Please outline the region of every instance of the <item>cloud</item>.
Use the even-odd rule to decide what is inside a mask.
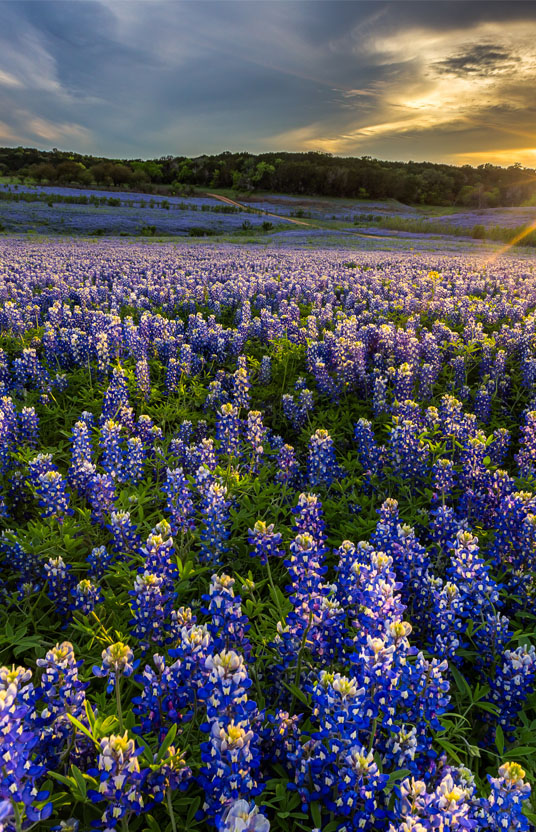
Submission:
[[[456,161],[469,154],[528,152],[536,118],[532,92],[536,81],[536,5],[512,0],[508,3],[454,2],[362,2],[269,0],[176,2],[107,0],[56,2],[0,2],[0,110],[4,120],[2,141],[62,147],[115,156],[197,155],[224,150],[325,150],[333,153]]]
[[[49,142],[76,140],[87,144],[90,138],[90,131],[78,124],[72,123],[54,123],[42,118],[36,117],[32,117],[28,114],[21,113],[23,128],[27,136],[33,136]],[[23,118],[26,114],[27,118]]]
[[[23,85],[20,80],[11,74],[5,71],[0,70],[0,86],[13,87],[22,87]]]
[[[500,45],[477,44],[469,50],[435,63],[434,67],[438,72],[460,76],[471,75],[483,76],[496,75],[513,71],[520,60],[517,56],[511,54]]]
[[[4,122],[0,121],[0,140],[4,141],[9,143],[17,141],[17,137],[11,128]]]

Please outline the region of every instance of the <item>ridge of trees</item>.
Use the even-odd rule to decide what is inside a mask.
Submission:
[[[0,175],[17,177],[45,184],[87,187],[95,186],[160,193],[185,194],[195,188],[232,188],[240,192],[269,191],[287,194],[372,199],[395,199],[406,203],[479,208],[536,204],[536,171],[516,164],[506,168],[488,164],[455,166],[441,163],[384,161],[370,157],[339,157],[320,152],[291,153],[285,152],[256,154],[226,151],[215,155],[202,155],[195,158],[168,155],[155,159],[113,159],[58,150],[45,151],[22,147],[1,147],[0,152]]]

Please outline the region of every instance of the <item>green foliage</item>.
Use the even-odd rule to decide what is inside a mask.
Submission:
[[[365,156],[360,158],[334,156],[321,152],[289,153],[285,152],[258,154],[224,152],[213,156],[205,155],[195,158],[165,156],[158,159],[141,160],[111,159],[55,150],[43,151],[33,148],[5,148],[0,148],[0,170],[4,175],[41,182],[58,182],[88,186],[95,183],[109,187],[155,188],[180,193],[180,188],[197,186],[203,188],[232,188],[242,193],[260,189],[281,193],[304,194],[369,199],[393,198],[407,203],[480,208],[513,205],[531,204],[535,197],[534,179],[536,171],[517,165],[504,168],[488,164],[474,168],[468,165],[460,167],[445,164],[384,161]]]

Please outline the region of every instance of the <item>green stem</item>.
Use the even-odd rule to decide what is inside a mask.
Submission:
[[[120,671],[117,675],[115,684],[116,704],[120,732],[123,733],[124,732],[123,717],[122,713],[121,696],[120,688],[121,682],[121,674]]]
[[[372,725],[371,729],[371,733],[369,745],[369,751],[371,751],[372,750],[375,737],[376,733],[378,718],[375,718]]]
[[[15,820],[15,824],[16,832],[22,832],[22,817],[20,811],[16,802],[15,801],[11,801],[12,806]]]
[[[302,638],[298,654],[298,659],[294,681],[294,687],[298,686],[301,674],[303,658],[303,654],[307,637],[312,625],[313,613],[310,612],[308,624]],[[293,693],[289,712],[291,717],[293,715],[296,702],[296,695]]]
[[[269,582],[273,592],[274,600],[276,604],[278,612],[280,616],[281,624],[284,625],[284,615],[282,609],[280,605],[279,597],[276,590],[273,580],[269,559],[267,556],[266,563],[267,571]]]
[[[166,794],[167,805],[170,818],[171,822],[172,832],[177,832],[177,829],[175,817],[172,805],[171,796],[171,791],[168,787]]]

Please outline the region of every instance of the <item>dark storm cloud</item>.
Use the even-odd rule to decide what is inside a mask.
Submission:
[[[520,59],[501,47],[482,44],[475,46],[467,51],[436,63],[435,68],[441,72],[457,75],[492,75],[506,71],[513,70]]]
[[[197,0],[193,2],[162,2],[155,0],[32,2],[0,2],[0,143],[63,147],[121,156],[148,156],[172,153],[193,155],[225,149],[317,149],[400,158],[458,158],[456,154],[531,147],[534,116],[530,88],[535,79],[536,4],[525,2],[340,2],[281,0]],[[500,102],[508,101],[508,113]]]

